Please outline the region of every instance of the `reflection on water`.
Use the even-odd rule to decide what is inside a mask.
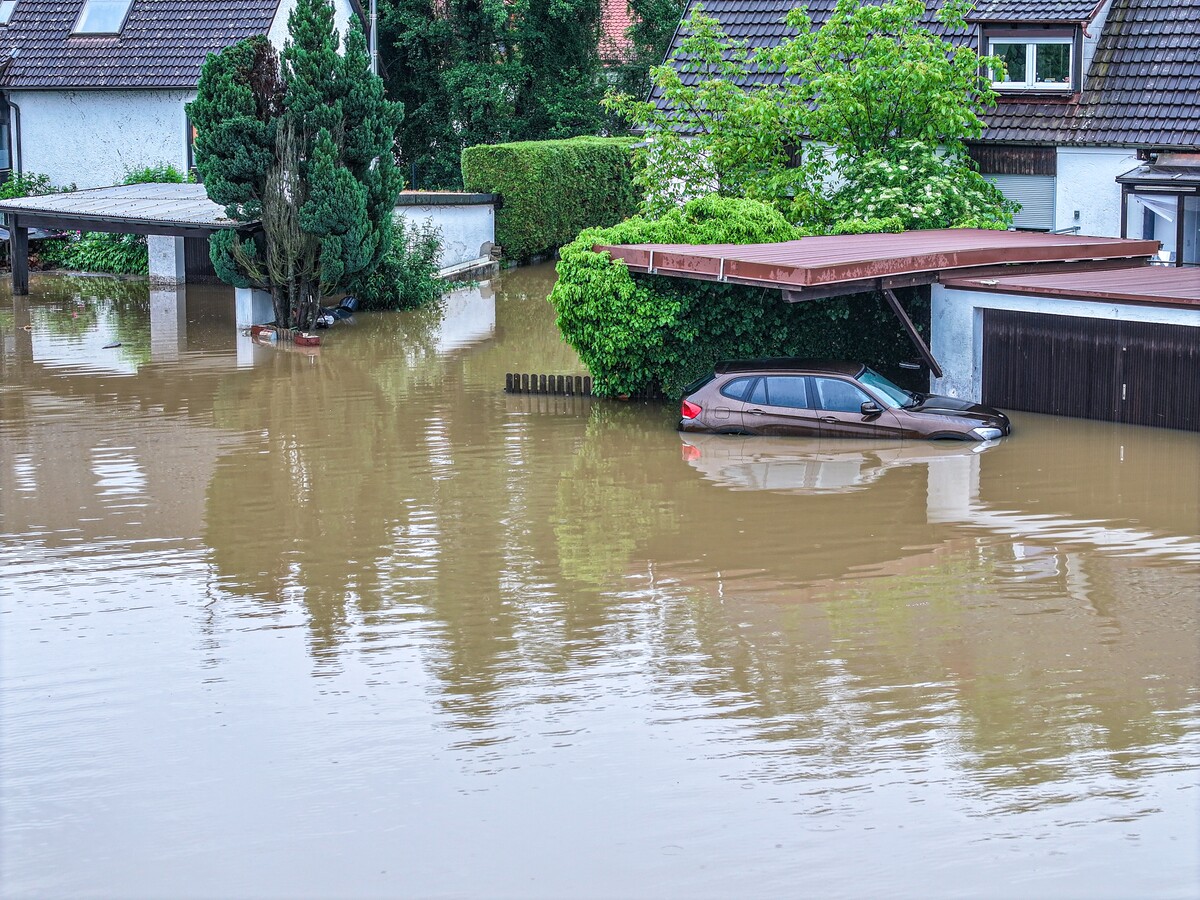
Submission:
[[[804,441],[676,434],[672,407],[503,394],[505,371],[583,372],[552,326],[550,267],[530,267],[456,294],[438,307],[407,314],[359,314],[312,356],[254,346],[238,333],[229,292],[196,288],[154,295],[136,282],[35,278],[35,295],[0,303],[0,634],[2,845],[0,889],[7,896],[312,896],[1009,895],[1176,896],[1196,893],[1198,856],[1200,442],[1195,435],[1021,415],[1014,436],[993,446]]]

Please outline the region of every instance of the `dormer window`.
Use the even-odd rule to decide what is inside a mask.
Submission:
[[[17,0],[0,0],[0,26],[7,25],[12,16],[17,4]]]
[[[120,34],[133,0],[86,0],[83,9],[72,33],[77,34],[96,34],[107,35]]]
[[[988,54],[999,58],[1005,65],[1004,74],[994,73],[993,87],[998,91],[1054,91],[1069,92],[1075,89],[1076,38],[1068,31],[1050,34],[1040,29],[988,33]]]

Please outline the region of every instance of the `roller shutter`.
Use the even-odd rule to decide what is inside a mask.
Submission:
[[[1021,204],[1022,208],[1014,216],[1014,226],[1021,229],[1052,231],[1055,226],[1055,177],[1039,175],[984,175],[996,185],[1006,197]]]

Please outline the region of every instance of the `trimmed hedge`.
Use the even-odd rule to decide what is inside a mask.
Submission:
[[[474,146],[462,151],[461,163],[465,190],[501,194],[504,202],[496,215],[496,237],[507,259],[526,259],[535,254],[554,251],[573,240],[585,228],[611,226],[634,214],[641,199],[633,183],[632,138],[581,137],[565,140],[536,141]]]
[[[830,299],[806,303],[784,303],[778,290],[686,279],[631,274],[626,265],[592,249],[594,245],[657,243],[677,244],[760,243],[794,240],[804,236],[773,207],[754,201],[711,196],[698,198],[658,219],[632,218],[608,229],[590,228],[562,250],[557,282],[550,296],[560,332],[590,370],[598,395],[617,396],[659,388],[669,397],[678,396],[685,384],[708,371],[720,359],[784,356],[843,358],[863,361],[893,376],[900,374],[896,364],[914,354],[901,325],[878,296]],[[929,308],[926,300],[909,301],[909,315],[928,332]]]

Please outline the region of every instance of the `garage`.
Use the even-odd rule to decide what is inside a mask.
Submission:
[[[1044,314],[987,308],[983,312],[983,403],[1001,408],[1195,431],[1200,430],[1200,346],[1196,327]]]
[[[1147,266],[1108,268],[981,278],[949,278],[933,287],[932,346],[945,371],[933,390],[977,399],[1000,408],[1194,431],[1200,430],[1200,268]]]

